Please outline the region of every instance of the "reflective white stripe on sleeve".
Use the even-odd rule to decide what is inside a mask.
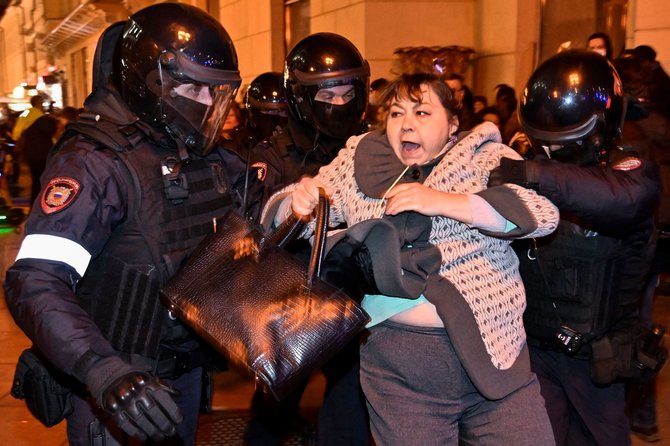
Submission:
[[[75,269],[80,276],[83,276],[91,259],[91,255],[80,245],[68,239],[51,235],[39,234],[30,234],[24,238],[16,259],[39,259],[57,261],[63,262]]]

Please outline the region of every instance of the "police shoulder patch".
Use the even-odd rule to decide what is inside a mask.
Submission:
[[[76,198],[81,188],[80,182],[70,177],[56,177],[51,179],[43,191],[41,199],[41,207],[43,212],[48,215],[61,211],[70,205]]]
[[[262,182],[265,180],[267,173],[267,164],[264,162],[256,162],[251,165],[251,167],[257,169],[257,179]]]

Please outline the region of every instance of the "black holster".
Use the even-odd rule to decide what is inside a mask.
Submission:
[[[39,351],[33,347],[23,351],[19,357],[11,390],[11,395],[18,399],[25,399],[28,408],[32,415],[47,427],[57,424],[69,415],[73,410],[70,398],[76,381],[72,378],[57,370],[47,361]]]
[[[590,365],[591,365],[591,378],[596,385],[608,385],[620,379],[624,379],[632,377],[633,372],[634,344],[634,340],[627,336],[607,336],[591,341],[591,347],[592,353]]]

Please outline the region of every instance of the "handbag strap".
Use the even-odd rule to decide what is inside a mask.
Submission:
[[[283,248],[299,234],[303,230],[305,223],[303,220],[291,213],[286,220],[285,220],[267,236],[267,240],[282,248]]]
[[[307,287],[311,288],[315,279],[320,276],[322,262],[325,250],[325,245],[329,215],[330,204],[323,188],[319,188],[319,203],[318,203],[313,246],[307,274]]]
[[[319,201],[317,206],[317,210],[313,245],[307,271],[306,284],[307,288],[311,288],[315,279],[320,276],[322,262],[325,250],[325,243],[329,218],[329,213],[330,203],[323,188],[319,188]],[[261,251],[263,250],[262,246],[268,241],[282,248],[283,248],[301,232],[305,224],[303,220],[291,213],[288,218],[269,234],[261,240]]]

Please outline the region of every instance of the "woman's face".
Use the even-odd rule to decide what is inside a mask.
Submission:
[[[451,90],[455,101],[456,101],[459,106],[462,106],[464,97],[465,95],[465,91],[463,83],[460,79],[450,79],[445,82]]]
[[[424,164],[435,158],[443,149],[452,133],[458,126],[457,118],[450,116],[431,87],[422,84],[421,89],[422,100],[419,104],[408,97],[394,98],[390,107],[386,123],[386,134],[395,154],[404,165]]]
[[[593,51],[603,56],[607,56],[607,48],[605,40],[599,37],[588,41],[588,50]]]

